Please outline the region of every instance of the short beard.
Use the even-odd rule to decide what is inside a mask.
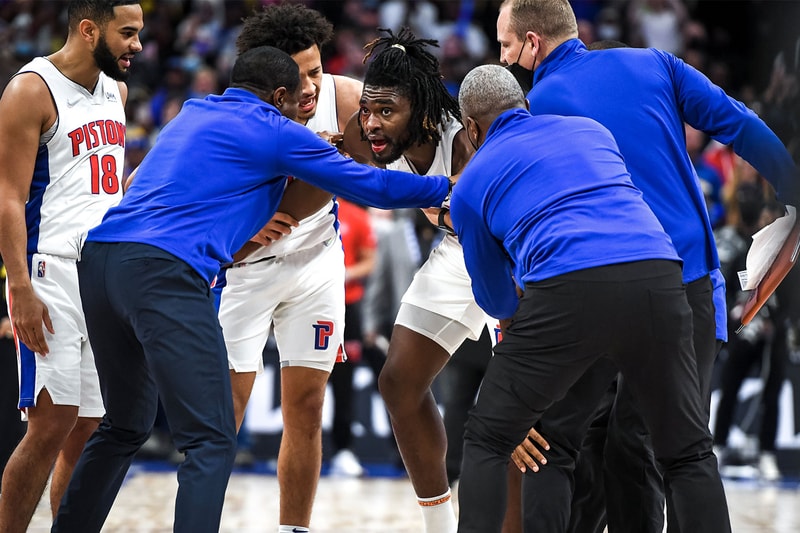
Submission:
[[[372,153],[373,161],[380,164],[385,165],[393,163],[402,157],[407,150],[411,147],[412,143],[408,139],[398,144],[393,142],[391,144],[391,150],[388,154],[382,153]]]
[[[117,81],[125,81],[129,76],[129,72],[122,70],[119,66],[118,59],[114,57],[108,46],[105,36],[102,33],[95,49],[93,52],[93,57],[98,68],[106,75]]]

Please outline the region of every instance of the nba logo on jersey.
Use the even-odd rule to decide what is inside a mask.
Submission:
[[[499,324],[493,328],[494,332],[495,340],[495,344],[496,344],[502,341],[502,330]]]
[[[37,267],[37,276],[40,278],[44,278],[46,273],[46,262],[44,261],[39,261]]]
[[[314,350],[324,350],[328,348],[330,338],[333,333],[334,325],[332,321],[319,321],[311,326],[315,329],[315,343]]]

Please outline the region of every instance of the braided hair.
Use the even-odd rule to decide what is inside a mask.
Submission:
[[[425,48],[429,46],[438,46],[438,41],[430,39],[417,39],[410,29],[404,27],[396,36],[390,29],[380,28],[378,30],[389,34],[369,43],[364,47],[367,52],[363,62],[368,65],[364,79],[364,85],[396,89],[399,94],[409,99],[411,106],[411,116],[408,126],[410,143],[421,145],[430,142],[437,142],[441,140],[439,126],[449,117],[460,120],[460,112],[457,100],[449,93],[443,83],[438,59]]]

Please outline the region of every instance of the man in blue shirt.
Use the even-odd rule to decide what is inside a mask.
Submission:
[[[795,164],[781,142],[753,112],[731,98],[699,72],[671,54],[652,49],[617,48],[590,52],[577,38],[576,18],[567,0],[507,0],[501,5],[497,26],[502,61],[534,82],[529,95],[532,113],[591,117],[609,129],[616,139],[633,180],[671,238],[683,262],[683,278],[692,312],[694,343],[705,413],[708,418],[711,370],[721,342],[727,338],[724,286],[705,201],[685,145],[684,122],[728,145],[760,171],[775,188],[781,201],[796,205],[799,190]],[[533,496],[526,506],[537,505],[541,517],[568,507],[568,501],[556,504],[541,495],[560,493],[568,498],[572,491],[555,492],[554,485],[571,484],[571,469],[588,419],[611,378],[596,374],[571,391],[568,405],[557,406],[542,418],[541,431],[552,446],[547,468],[535,476],[525,476],[526,493]],[[628,459],[610,469],[619,483],[607,489],[609,519],[618,529],[624,525],[634,532],[663,530],[663,499],[652,496],[659,491],[655,467],[626,453]],[[646,431],[633,410],[624,379],[620,386],[616,411],[626,408],[626,431],[610,431],[609,438],[625,439],[627,446],[643,447]],[[626,494],[614,506],[613,497],[627,487]],[[539,484],[540,490],[528,490],[531,483]],[[566,510],[559,520],[569,521]],[[575,409],[585,409],[583,416]]]
[[[99,532],[136,451],[145,442],[155,418],[158,397],[162,402],[176,448],[187,456],[179,468],[174,530],[186,532],[217,532],[225,490],[235,454],[235,427],[227,355],[210,288],[218,271],[274,214],[289,175],[363,203],[385,208],[436,206],[448,196],[449,182],[445,176],[418,176],[360,165],[340,155],[335,148],[303,126],[289,120],[296,116],[300,91],[298,64],[287,54],[272,47],[257,47],[239,55],[231,75],[231,86],[223,95],[188,101],[176,118],[165,127],[121,203],[109,211],[101,224],[89,232],[78,266],[82,300],[107,414],[80,457],[52,531]]]
[[[634,185],[611,133],[592,119],[551,115],[531,116],[521,90],[511,74],[500,66],[481,66],[470,72],[462,83],[459,101],[468,138],[478,148],[453,191],[451,210],[454,229],[462,245],[476,300],[486,312],[501,319],[504,339],[497,346],[466,428],[461,486],[459,532],[500,532],[504,514],[508,455],[553,401],[560,398],[585,370],[603,357],[612,360],[621,370],[651,429],[654,450],[664,470],[669,506],[684,532],[730,531],[726,500],[713,453],[693,354],[691,314],[682,282],[680,260],[669,237]]]

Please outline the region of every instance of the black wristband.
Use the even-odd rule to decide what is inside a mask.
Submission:
[[[442,208],[446,209],[450,210],[445,206],[448,206],[452,195],[453,189],[455,183],[449,176],[448,179],[448,192],[445,198],[441,204]]]
[[[445,217],[446,213],[450,211],[447,207],[442,207],[439,212],[437,222],[438,222],[437,227],[443,230],[449,235],[454,236],[455,232],[453,228],[447,225],[445,221]]]

